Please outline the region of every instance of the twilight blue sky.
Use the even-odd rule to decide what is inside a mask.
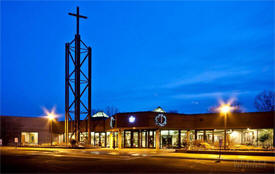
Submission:
[[[42,107],[51,108],[55,105],[59,114],[64,114],[64,43],[73,40],[75,29],[75,19],[66,13],[75,12],[76,6],[80,6],[80,13],[89,17],[86,21],[81,20],[80,31],[83,42],[93,47],[92,83],[92,108],[104,108],[111,105],[117,107],[121,112],[151,110],[160,105],[166,110],[177,110],[184,113],[197,113],[206,112],[209,107],[216,105],[219,99],[227,100],[234,97],[243,104],[245,111],[255,111],[253,104],[255,95],[264,90],[274,90],[274,1],[231,1],[225,2],[213,1],[145,2],[95,2],[40,2],[36,1],[22,2],[17,1],[13,2],[1,1],[1,115],[39,116],[43,114]]]

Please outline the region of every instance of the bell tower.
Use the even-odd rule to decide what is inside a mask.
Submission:
[[[76,17],[76,33],[74,38],[72,41],[65,44],[65,141],[67,145],[74,134],[76,142],[80,142],[80,136],[81,132],[80,127],[80,119],[83,114],[85,119],[88,126],[86,126],[86,132],[88,132],[88,145],[91,141],[91,131],[90,133],[91,125],[91,63],[91,59],[92,49],[85,44],[81,39],[79,32],[79,20],[88,18],[79,14],[79,8],[78,6],[76,14],[68,13],[70,15]],[[86,94],[88,96],[88,100],[82,100]],[[87,62],[89,66],[84,67],[85,62]],[[71,134],[69,138],[69,131]],[[70,126],[70,131],[68,130]]]

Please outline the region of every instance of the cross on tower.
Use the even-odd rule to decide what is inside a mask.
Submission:
[[[81,116],[85,116],[84,120],[88,120],[88,126],[85,131],[88,132],[88,142],[91,143],[91,99],[91,47],[86,46],[86,45],[81,39],[79,33],[79,18],[87,19],[87,17],[79,14],[79,7],[77,7],[77,14],[69,13],[68,14],[77,18],[77,22],[76,20],[77,26],[76,24],[77,29],[74,40],[70,42],[65,44],[66,50],[66,55],[65,53],[66,63],[66,70],[65,101],[65,112],[66,110],[65,119],[65,129],[66,143],[70,142],[69,141],[69,121],[71,124],[71,131],[70,140],[74,134],[77,142],[81,141],[80,140],[80,121]],[[88,101],[81,100],[84,98],[85,94],[88,94]],[[85,61],[88,63],[88,67],[83,67],[82,65]],[[74,115],[74,121],[72,116],[70,115]],[[70,63],[73,63],[72,66],[70,66]],[[84,70],[87,69],[86,73]],[[71,71],[71,67],[73,70]],[[74,88],[72,87],[74,84]]]
[[[82,18],[87,19],[87,17],[85,16],[80,15],[79,12],[79,8],[77,5],[77,13],[76,14],[70,13],[68,13],[69,15],[74,16],[77,18],[77,27],[76,25],[77,29],[77,36],[79,33],[79,18]]]

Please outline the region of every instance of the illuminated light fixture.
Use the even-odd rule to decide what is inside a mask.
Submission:
[[[132,123],[136,122],[135,121],[135,117],[134,116],[130,116],[129,118],[129,122]]]
[[[227,141],[226,134],[227,130],[226,132],[227,126],[227,116],[229,112],[230,114],[230,112],[233,108],[231,106],[231,102],[229,102],[226,104],[223,103],[223,101],[221,105],[218,109],[219,111],[224,114],[224,149],[226,149],[227,143],[226,145]]]
[[[44,112],[46,113],[46,117],[49,119],[50,123],[50,143],[52,147],[53,139],[53,121],[55,121],[55,118],[59,116],[55,113],[56,108],[55,107],[50,111],[49,111],[45,108],[43,108]]]
[[[226,102],[223,101],[219,101],[220,105],[219,107],[215,109],[216,111],[224,114],[227,114],[236,109],[237,109],[236,107],[232,106],[232,102],[233,103],[235,99],[233,98],[230,99],[230,100]]]
[[[52,121],[53,120],[59,116],[59,115],[55,113],[56,108],[55,107],[50,111],[45,108],[43,108],[44,112],[46,115],[45,117]]]
[[[226,113],[230,112],[232,108],[231,107],[230,105],[226,104],[224,105],[223,105],[220,107],[220,111],[226,114]]]
[[[54,114],[51,113],[48,115],[47,116],[49,120],[53,120],[55,118]]]

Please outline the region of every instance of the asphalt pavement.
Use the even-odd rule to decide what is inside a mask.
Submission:
[[[0,148],[1,156],[1,173],[274,173],[275,164],[263,161],[261,162],[257,162],[249,161],[245,158],[235,161],[234,160],[217,162],[217,159],[192,159],[177,157],[173,157],[174,153],[164,151],[160,152],[143,150],[129,150],[117,151],[93,149],[94,150],[70,149],[61,149],[49,148],[45,149],[31,148]]]

